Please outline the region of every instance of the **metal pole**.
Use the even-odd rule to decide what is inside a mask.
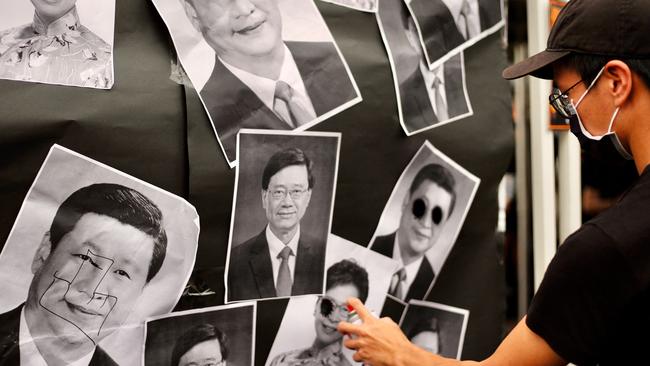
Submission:
[[[562,242],[572,233],[580,227],[582,219],[581,214],[582,197],[581,196],[581,164],[580,147],[577,139],[568,132],[561,132],[558,141],[558,214],[559,226],[558,233],[560,242]]]
[[[555,253],[557,239],[555,213],[556,209],[554,151],[553,135],[548,127],[549,121],[549,107],[546,101],[551,87],[549,81],[534,78],[530,78],[531,163],[533,222],[534,283],[535,289],[537,289],[542,279],[548,264]],[[529,55],[545,49],[549,28],[549,3],[545,0],[527,0],[528,36],[528,45]]]

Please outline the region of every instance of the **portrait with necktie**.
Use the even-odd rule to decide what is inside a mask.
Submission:
[[[240,132],[238,176],[231,233],[231,247],[227,272],[227,301],[247,300],[322,293],[324,284],[325,262],[325,249],[330,225],[333,194],[336,151],[339,136],[310,136],[318,133],[302,133],[302,135],[268,134],[261,130]]]
[[[381,0],[378,14],[388,52],[391,56],[398,99],[400,106],[400,123],[408,136],[440,125],[467,117],[473,114],[465,84],[464,69],[464,56],[462,52],[449,59],[433,70],[429,70],[422,48],[414,21],[403,1],[399,0]]]
[[[452,51],[460,51],[461,46],[466,43],[470,44],[498,29],[503,23],[502,7],[501,0],[405,0],[417,24],[421,41],[424,47],[426,58],[430,69],[441,62],[437,62]]]
[[[421,168],[415,176],[406,194],[403,199],[401,217],[396,231],[388,235],[376,237],[371,246],[372,250],[392,258],[400,262],[401,267],[394,275],[389,288],[389,295],[404,301],[412,299],[423,299],[435,277],[435,273],[429,261],[425,255],[437,242],[449,218],[453,212],[456,200],[456,184],[454,176],[444,167],[438,164],[428,164]]]
[[[216,58],[214,67],[208,80],[199,93],[209,115],[228,161],[233,162],[236,157],[236,135],[241,128],[283,130],[303,129],[317,122],[320,117],[359,98],[355,85],[333,41],[287,41],[283,39],[283,22],[291,22],[291,17],[281,15],[277,0],[180,0],[190,21],[206,42],[214,51]],[[314,17],[313,24],[317,23],[319,15],[315,7],[313,14],[301,14],[301,17]]]

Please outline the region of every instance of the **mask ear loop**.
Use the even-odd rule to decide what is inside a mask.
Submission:
[[[578,101],[575,105],[576,112],[579,105],[589,92],[595,84],[604,71],[605,70],[605,66],[603,66],[600,70],[596,76],[590,84],[585,92],[579,99]]]
[[[619,108],[618,106],[613,114],[609,125],[607,134],[615,133],[612,131],[612,127],[615,119],[620,110],[620,106]]]

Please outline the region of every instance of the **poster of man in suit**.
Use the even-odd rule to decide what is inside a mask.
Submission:
[[[360,101],[360,94],[348,67],[313,1],[289,0],[231,0],[223,1],[201,0],[154,0],[155,4],[169,28],[182,65],[199,94],[229,164],[234,167],[236,156],[236,136],[239,129],[304,130]]]
[[[142,322],[146,317],[170,312],[180,297],[194,265],[199,232],[197,211],[181,198],[55,144],[51,149],[27,196],[0,256],[0,360],[6,365],[102,365],[139,364],[142,349],[132,346],[143,343]]]
[[[397,0],[380,0],[380,4],[377,17],[392,68],[398,102],[400,122],[406,134],[410,135],[449,123],[473,115],[473,111],[467,92],[465,77],[464,54],[460,52],[433,70],[429,70],[418,36],[415,24],[403,1]]]
[[[225,276],[226,288],[226,302],[322,293],[324,284],[325,260],[327,238],[330,231],[337,172],[340,134],[317,132],[287,133],[262,130],[244,130],[239,133],[237,179],[234,195],[228,256]]]
[[[503,16],[503,5],[502,0],[404,0],[414,18],[429,68],[433,69],[457,53],[500,29],[505,23]]]
[[[423,145],[413,158],[400,177],[385,207],[370,245],[370,249],[400,262],[400,268],[394,273],[388,293],[394,298],[407,302],[411,299],[421,300],[425,298],[433,286],[434,282],[453,246],[472,202],[480,181],[479,179],[425,141]]]

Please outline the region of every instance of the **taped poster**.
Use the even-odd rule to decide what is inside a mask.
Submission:
[[[226,289],[226,302],[323,293],[327,239],[331,228],[340,146],[340,133],[306,132],[297,133],[263,130],[241,130],[238,139],[238,158],[227,263],[225,275]]]
[[[23,203],[0,257],[0,346],[2,360],[8,364],[74,364],[78,365],[113,364],[138,364],[142,358],[139,349],[132,346],[143,344],[142,322],[146,317],[170,312],[180,297],[194,265],[199,231],[198,217],[194,207],[181,198],[58,145],[53,145]]]
[[[18,0],[5,3],[0,14],[0,79],[4,79],[72,86],[105,89],[111,89],[114,83],[113,48],[115,13],[115,0],[100,1],[84,0],[51,1],[47,0]]]
[[[407,166],[398,180],[384,209],[370,245],[370,249],[400,262],[400,269],[394,273],[388,295],[407,302],[411,299],[421,300],[427,297],[455,242],[474,198],[480,180],[434,147],[426,140]]]
[[[453,56],[503,27],[505,23],[502,0],[404,0],[414,20],[429,68],[433,69]]]
[[[227,365],[246,366],[253,366],[255,343],[255,335],[256,303],[240,303],[173,313],[148,319],[145,324],[146,338],[143,366],[168,366]]]
[[[236,164],[236,136],[240,129],[305,130],[361,101],[360,93],[347,64],[322,17],[312,0],[268,0],[224,3],[205,0],[152,0],[169,29],[182,66],[199,94],[224,154],[231,167]]]
[[[352,360],[353,351],[342,347],[343,335],[335,329],[339,321],[348,319],[349,313],[345,304],[349,297],[356,297],[363,301],[366,307],[377,314],[383,306],[392,275],[398,267],[398,263],[366,248],[332,234],[330,238],[327,259],[327,274],[326,289],[324,295],[295,297],[290,299],[281,324],[272,347],[266,365],[273,366],[312,365],[345,365],[358,364]]]

